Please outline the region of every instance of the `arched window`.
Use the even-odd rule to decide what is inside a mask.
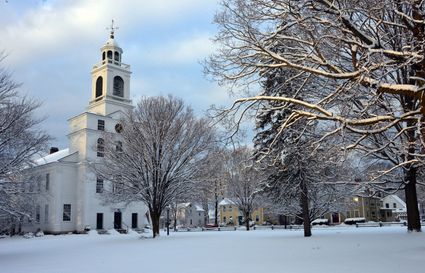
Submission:
[[[115,52],[114,55],[114,60],[118,62],[120,61],[120,56],[119,55],[120,53],[119,52]]]
[[[96,98],[102,96],[103,90],[103,80],[102,76],[99,76],[96,81]]]
[[[97,157],[104,157],[104,140],[103,138],[99,138],[97,141]]]
[[[113,58],[113,54],[112,51],[108,51],[107,53],[107,57],[108,59],[112,59]]]
[[[123,79],[119,76],[115,76],[113,80],[113,95],[121,97],[123,97],[124,93],[124,83]]]
[[[103,52],[102,55],[102,60],[105,60],[106,56],[105,52]]]

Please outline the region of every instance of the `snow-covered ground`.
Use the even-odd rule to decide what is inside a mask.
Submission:
[[[352,227],[334,227],[332,228],[314,228],[312,238],[304,238],[301,231],[278,230],[236,231],[183,232],[171,233],[169,237],[163,235],[158,239],[142,238],[138,234],[120,235],[75,235],[47,236],[29,239],[19,238],[5,238],[0,240],[0,273],[22,272],[49,273],[83,272],[122,273],[132,272],[143,273],[177,273],[272,272],[305,273],[316,272],[341,272],[348,273],[352,272],[385,273],[398,272],[425,272],[425,233],[407,233],[405,227],[358,228]]]

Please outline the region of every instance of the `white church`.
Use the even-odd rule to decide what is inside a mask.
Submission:
[[[89,166],[94,163],[101,164],[104,150],[102,135],[105,131],[119,134],[123,126],[118,121],[133,107],[130,98],[130,66],[122,62],[123,51],[118,45],[114,38],[114,29],[113,26],[109,38],[101,50],[101,61],[92,68],[92,93],[90,102],[85,112],[69,119],[69,148],[61,150],[51,149],[50,154],[36,161],[36,166],[31,169],[31,174],[40,178],[37,189],[40,194],[40,198],[31,221],[24,224],[23,230],[33,231],[39,229],[49,233],[81,232],[88,229],[107,230],[111,229],[124,230],[141,228],[148,224],[147,207],[141,202],[127,204],[104,204],[102,197],[103,190],[110,190],[112,185],[98,177]]]

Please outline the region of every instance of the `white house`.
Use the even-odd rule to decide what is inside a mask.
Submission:
[[[176,217],[177,223],[178,226],[189,227],[201,227],[205,226],[205,219],[206,213],[204,209],[200,206],[189,202],[190,203],[181,203],[177,205],[177,213]]]
[[[105,188],[110,187],[109,183],[97,177],[89,165],[95,163],[101,164],[104,150],[103,131],[119,133],[122,127],[119,123],[120,118],[133,108],[130,98],[130,66],[122,62],[123,51],[118,45],[114,38],[114,30],[112,29],[109,39],[101,49],[101,61],[94,66],[91,73],[92,77],[91,99],[85,112],[69,119],[69,148],[58,151],[53,149],[50,154],[36,161],[37,166],[30,170],[31,174],[40,178],[41,176],[40,199],[39,203],[35,208],[33,220],[24,225],[24,230],[34,230],[39,228],[48,233],[80,232],[87,228],[96,229],[115,229],[138,228],[147,224],[146,212],[148,208],[141,202],[133,203],[127,206],[123,204],[103,204],[101,194]]]
[[[388,195],[383,198],[382,201],[383,208],[392,210],[392,213],[395,218],[395,220],[407,220],[407,209],[406,204],[401,198],[396,195]]]

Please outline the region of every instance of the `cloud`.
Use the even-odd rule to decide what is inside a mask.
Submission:
[[[208,33],[178,41],[161,46],[163,47],[156,48],[148,58],[156,62],[161,65],[174,64],[185,64],[189,63],[193,64],[201,60],[213,52],[213,45],[210,39],[211,35]],[[168,52],[165,55],[164,52]]]
[[[125,60],[131,60],[132,64],[138,64],[151,67],[167,67],[190,66],[197,65],[200,70],[199,62],[211,54],[214,50],[214,46],[211,40],[212,35],[208,32],[187,35],[184,37],[174,37],[171,35],[164,41],[156,40],[149,43],[139,43],[125,49]]]
[[[210,38],[214,30],[210,23],[216,4],[216,0],[123,0],[119,1],[113,0],[51,0],[43,1],[10,1],[8,5],[0,5],[0,47],[0,51],[4,48],[9,55],[5,61],[14,73],[14,79],[23,83],[22,92],[44,103],[37,113],[48,117],[43,123],[43,127],[56,138],[53,146],[67,147],[67,119],[84,111],[89,102],[91,94],[91,80],[90,71],[93,65],[101,60],[99,49],[106,40],[108,33],[106,28],[110,23],[113,18],[120,28],[116,36],[124,51],[123,61],[131,65],[132,69],[131,93],[135,103],[140,96],[151,96],[172,94],[183,99],[194,108],[197,113],[201,113],[212,104],[227,105],[228,100],[226,91],[206,81],[202,73],[202,68],[198,62],[208,56],[214,50]]]
[[[99,1],[95,0],[79,0],[69,1],[61,0],[28,8],[17,20],[16,16],[4,16],[0,13],[0,22],[4,26],[0,31],[0,36],[4,42],[0,42],[0,48],[4,48],[10,54],[9,62],[16,64],[29,61],[27,59],[38,58],[46,54],[50,54],[55,51],[74,46],[78,50],[92,40],[97,40],[107,35],[102,31],[109,24],[111,19],[115,19],[123,29],[134,29],[155,22],[156,26],[160,24],[168,25],[198,8],[205,8],[200,0],[158,0],[154,1],[146,0],[139,1],[125,0],[118,1],[112,0]]]

